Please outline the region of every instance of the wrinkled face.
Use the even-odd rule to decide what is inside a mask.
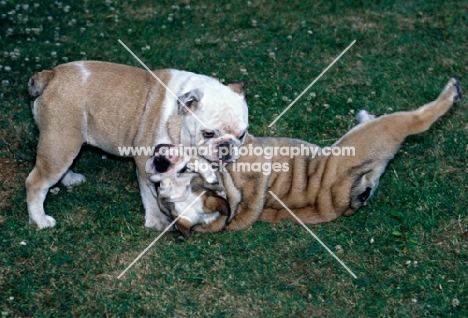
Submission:
[[[177,148],[173,145],[169,144],[161,144],[156,146],[154,154],[147,160],[145,168],[147,174],[148,180],[154,183],[159,183],[159,196],[169,202],[178,202],[185,201],[191,193],[190,183],[193,178],[200,175],[207,184],[219,184],[215,172],[209,169],[195,173],[191,172],[188,166],[194,162],[200,160],[196,157],[186,156],[185,154],[177,152]],[[153,185],[150,185],[151,189],[153,189]]]
[[[204,87],[199,90],[185,94],[185,102],[190,111],[182,106],[182,111],[184,118],[181,133],[181,143],[193,147],[197,147],[199,156],[213,162],[231,162],[239,158],[238,149],[243,143],[248,130],[248,111],[243,90],[243,83],[235,83],[227,86],[219,85],[215,87],[209,86]]]

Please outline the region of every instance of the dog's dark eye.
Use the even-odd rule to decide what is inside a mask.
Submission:
[[[184,173],[186,173],[188,169],[186,165],[185,167],[184,167],[178,172],[179,174]]]
[[[239,140],[243,140],[246,134],[246,131],[244,131],[238,138]]]
[[[203,131],[203,137],[207,139],[210,139],[214,137],[215,135],[216,134],[212,131]]]

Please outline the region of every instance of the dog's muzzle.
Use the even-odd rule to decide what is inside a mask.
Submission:
[[[226,142],[219,143],[217,148],[218,152],[218,159],[222,161],[229,161],[233,159],[233,158],[237,158],[236,149],[236,147],[233,142],[227,141]]]

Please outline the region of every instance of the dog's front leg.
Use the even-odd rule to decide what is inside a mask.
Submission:
[[[165,229],[170,223],[166,216],[162,213],[158,204],[157,199],[153,194],[147,182],[147,176],[145,170],[146,158],[141,158],[135,158],[137,169],[137,173],[141,196],[145,211],[145,226],[155,228],[161,231]]]

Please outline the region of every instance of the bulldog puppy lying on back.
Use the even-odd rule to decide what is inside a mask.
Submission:
[[[28,84],[33,115],[39,129],[36,163],[26,182],[29,223],[39,228],[53,227],[56,223],[54,218],[45,214],[43,203],[49,188],[60,180],[67,186],[85,181],[84,176],[74,173],[69,169],[83,144],[89,144],[117,156],[133,157],[136,165],[140,191],[145,210],[145,226],[162,230],[169,224],[166,216],[162,214],[146,178],[145,162],[153,152],[150,148],[161,143],[181,144],[194,147],[207,147],[204,157],[208,160],[218,160],[216,152],[220,144],[238,147],[242,144],[248,125],[248,114],[242,82],[224,85],[215,79],[202,75],[170,69],[156,70],[151,74],[144,70],[128,66],[96,61],[80,61],[61,65],[53,69],[40,72],[31,77]],[[236,160],[236,157],[227,156],[224,161]]]
[[[191,166],[196,161],[203,161],[207,163],[204,159],[198,157],[175,153],[175,145],[160,144],[156,147],[155,152],[146,162],[146,172],[148,176],[148,180],[153,184],[154,194],[158,199],[158,202],[162,212],[171,220],[176,219],[176,228],[182,234],[177,238],[182,242],[190,237],[192,226],[200,224],[209,224],[215,220],[220,214],[225,215],[228,219],[232,218],[230,208],[223,187],[220,186],[214,170],[208,169],[199,173],[189,172],[187,166]],[[192,209],[191,205],[195,205]]]
[[[245,148],[260,149],[291,149],[309,149],[309,155],[285,156],[277,155],[267,159],[263,156],[243,155],[234,163],[229,164],[226,172],[217,173],[218,178],[226,193],[233,216],[232,220],[227,215],[222,215],[208,224],[204,223],[195,226],[194,230],[204,232],[215,232],[223,229],[236,230],[248,228],[258,219],[273,223],[285,219],[296,220],[269,192],[274,193],[302,222],[312,224],[331,221],[341,216],[351,216],[367,202],[377,188],[380,177],[406,137],[425,131],[457,101],[461,98],[461,90],[457,79],[451,79],[436,100],[413,111],[398,112],[376,118],[364,111],[359,112],[357,116],[358,124],[330,147],[322,148],[299,140],[283,138],[261,138],[248,135],[244,144]],[[267,167],[271,173],[265,170],[248,171],[248,167]],[[353,148],[354,152],[342,153]],[[283,172],[285,167],[289,168],[287,172]],[[198,208],[193,204],[192,209]],[[198,193],[192,189],[193,194]]]

